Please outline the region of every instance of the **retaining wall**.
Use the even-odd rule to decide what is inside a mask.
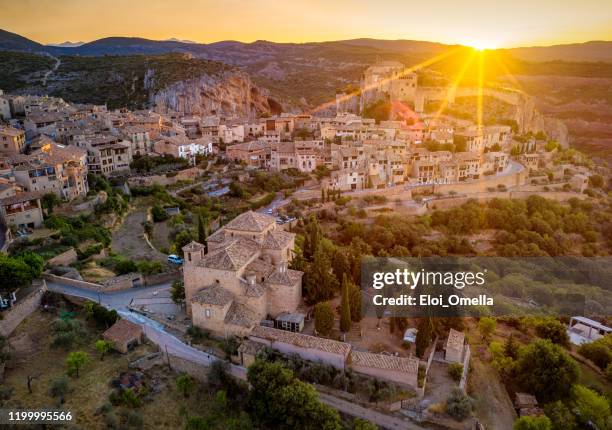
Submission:
[[[39,289],[38,289],[25,298],[19,301],[10,308],[10,310],[6,311],[2,314],[4,318],[0,322],[0,335],[5,336],[9,336],[19,324],[33,312],[39,308],[43,294],[47,289],[46,284],[44,280]]]

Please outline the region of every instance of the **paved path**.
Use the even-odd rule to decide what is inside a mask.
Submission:
[[[134,288],[112,293],[98,292],[67,285],[47,281],[47,288],[52,291],[76,297],[89,299],[111,309],[115,309],[122,317],[143,327],[144,333],[148,339],[159,346],[162,351],[207,367],[219,358],[192,347],[165,330],[164,326],[160,323],[129,309],[130,304],[134,298],[153,297],[153,292],[171,289],[171,283],[165,283],[148,287]],[[246,369],[235,365],[231,365],[231,373],[236,377],[246,380]]]

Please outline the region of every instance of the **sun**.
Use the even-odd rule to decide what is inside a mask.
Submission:
[[[470,41],[465,41],[463,44],[474,49],[474,50],[479,51],[492,50],[497,49],[497,45],[492,41],[488,40],[468,40]]]

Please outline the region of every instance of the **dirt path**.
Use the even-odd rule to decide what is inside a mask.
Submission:
[[[516,418],[512,403],[504,387],[499,380],[499,377],[491,367],[482,363],[480,360],[473,356],[471,363],[471,369],[468,381],[468,391],[472,397],[476,400],[475,414],[480,420],[487,430],[511,430],[513,427],[513,423]]]
[[[121,226],[113,232],[111,246],[114,251],[136,260],[156,260],[166,262],[166,256],[160,252],[151,248],[146,242],[144,238],[144,225],[146,218],[146,213],[144,208],[139,208],[131,211],[125,218]]]
[[[57,62],[55,64],[49,71],[47,71],[43,77],[42,82],[42,87],[46,86],[48,78],[48,77],[58,69],[61,63],[60,59],[51,55],[48,55]]]

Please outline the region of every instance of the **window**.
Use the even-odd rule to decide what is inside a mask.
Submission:
[[[205,314],[206,318],[210,318],[211,316],[211,310],[209,309],[205,309]]]

